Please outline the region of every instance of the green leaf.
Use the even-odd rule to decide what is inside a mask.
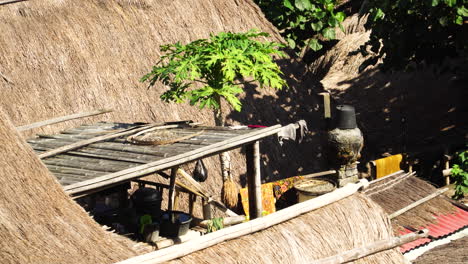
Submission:
[[[432,0],[431,5],[433,7],[437,6],[439,4],[439,0]]]
[[[447,26],[448,24],[448,17],[444,17],[446,16],[439,18],[439,23],[443,26]]]
[[[444,0],[445,4],[449,6],[450,7],[452,7],[457,4],[455,3],[458,1],[454,0]]]
[[[335,29],[333,28],[324,28],[326,29],[322,30],[322,35],[327,39],[331,40],[335,39],[336,35],[335,37]]]
[[[461,16],[468,17],[468,9],[463,6],[459,7],[457,9],[457,14]]]
[[[381,10],[383,9],[377,8],[378,9],[374,10],[373,15],[373,20],[374,22],[378,20],[383,19],[385,15],[383,11]]]
[[[335,15],[335,19],[339,21],[340,23],[343,22],[346,16],[344,12],[337,12]]]
[[[312,4],[311,4],[310,0],[295,0],[295,4],[296,8],[297,8],[301,11],[306,10],[310,10],[312,8]]]
[[[311,27],[315,32],[319,32],[323,27],[323,25],[322,21],[318,21],[317,23],[313,23],[312,22]]]
[[[309,46],[312,50],[316,51],[320,50],[323,46],[321,45],[317,39],[311,39],[309,45]]]
[[[284,0],[283,2],[283,6],[291,10],[294,10],[294,8],[289,0]]]
[[[454,22],[456,23],[454,24],[463,25],[463,20],[462,16],[457,16]]]
[[[325,5],[326,10],[329,10],[327,11],[332,12],[334,9],[334,4],[333,3],[329,3]]]

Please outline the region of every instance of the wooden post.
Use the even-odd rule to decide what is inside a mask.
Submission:
[[[172,211],[174,206],[175,192],[175,184],[176,180],[177,172],[178,167],[175,167],[171,169],[171,174],[169,188],[169,194],[168,207],[168,211]]]
[[[445,170],[443,172],[443,176],[445,176],[445,179],[446,185],[450,185],[450,175],[448,171],[449,169],[450,171],[450,161],[451,157],[448,155],[444,155],[445,165]]]
[[[189,214],[192,215],[193,215],[194,208],[197,197],[195,194],[189,194]]]
[[[257,218],[261,217],[263,209],[262,206],[261,185],[260,162],[260,154],[259,141],[255,141],[254,143],[246,146],[246,152],[247,174],[248,191],[249,207],[249,215],[251,220]]]
[[[206,198],[202,198],[203,208],[203,218],[206,220],[208,220],[213,218],[212,214],[211,205]]]

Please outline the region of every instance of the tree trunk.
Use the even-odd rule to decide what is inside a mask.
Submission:
[[[221,172],[223,180],[222,197],[223,202],[227,207],[232,208],[236,207],[238,200],[238,189],[237,184],[233,181],[231,173],[231,161],[230,156],[228,152],[224,152],[219,155],[220,159],[221,167]],[[222,112],[221,97],[215,97],[220,108],[214,109],[214,117],[216,126],[225,126],[225,120]]]
[[[220,159],[221,167],[221,171],[223,179],[224,182],[231,178],[230,171],[231,173],[231,167],[230,156],[228,152],[224,152],[219,155]],[[214,113],[215,125],[218,126],[224,127],[225,125],[225,120],[222,111],[221,106],[221,98],[218,96],[216,99],[220,108],[214,109]]]

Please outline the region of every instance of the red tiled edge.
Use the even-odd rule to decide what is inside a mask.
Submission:
[[[437,239],[448,235],[468,226],[468,211],[456,207],[456,212],[452,214],[442,215],[433,215],[436,219],[436,223],[427,225],[428,226],[418,228],[418,230],[425,229],[429,229],[429,235]],[[430,242],[432,240],[428,238],[422,238],[406,244],[400,246],[400,251],[403,253]],[[405,228],[401,232],[400,230],[400,235],[402,235],[413,232]]]

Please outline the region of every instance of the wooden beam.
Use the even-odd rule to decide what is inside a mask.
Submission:
[[[389,215],[390,220],[391,219],[396,217],[424,203],[434,198],[447,191],[450,188],[443,188],[415,202],[393,213]]]
[[[199,250],[207,248],[225,241],[233,239],[259,231],[281,223],[301,215],[320,208],[343,199],[352,195],[362,188],[366,188],[369,184],[367,180],[362,179],[357,183],[353,184],[349,184],[332,192],[323,195],[289,207],[272,214],[230,227],[225,228],[179,245],[174,246],[127,259],[116,264],[156,264],[161,263],[185,256]]]
[[[262,216],[262,206],[261,183],[260,160],[260,156],[259,141],[257,141],[252,144],[246,146],[246,152],[247,174],[248,193],[249,205],[249,215],[250,219],[254,219]]]
[[[93,116],[111,112],[114,110],[104,109],[92,111],[87,112],[83,112],[65,116],[55,118],[42,121],[26,125],[20,126],[16,128],[19,131],[24,131],[44,126],[63,122],[75,119]]]
[[[64,189],[68,194],[76,194],[89,191],[93,189],[116,183],[121,182],[166,169],[209,156],[215,155],[222,152],[245,145],[268,136],[278,133],[282,126],[280,125],[270,127],[252,131],[253,132],[235,137],[230,139],[180,154],[160,160],[121,171],[102,176],[97,178],[66,186]]]
[[[394,248],[407,243],[414,241],[418,239],[427,237],[429,232],[427,229],[425,229],[414,233],[410,233],[405,235],[388,239],[378,241],[365,246],[346,251],[334,256],[310,262],[314,264],[337,264],[346,263],[357,260],[376,253]]]

